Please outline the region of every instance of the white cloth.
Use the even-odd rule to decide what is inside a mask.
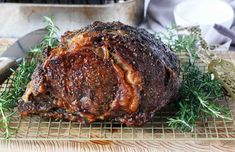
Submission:
[[[150,0],[150,2],[148,6],[147,11],[146,19],[148,28],[149,28],[153,31],[157,32],[162,31],[164,31],[166,27],[168,27],[174,23],[174,18],[173,11],[175,6],[179,3],[187,0]],[[232,41],[230,37],[229,39],[228,37],[221,34],[221,36],[219,40],[214,40],[212,35],[207,36],[211,39],[208,40],[214,44],[221,44],[223,48],[228,49]],[[227,1],[235,10],[235,0],[224,0]],[[234,26],[235,25],[235,21],[234,21],[233,25]]]

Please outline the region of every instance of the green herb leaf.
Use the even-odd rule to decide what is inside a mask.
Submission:
[[[221,86],[219,82],[211,77],[211,74],[200,71],[198,67],[193,64],[189,63],[182,66],[183,79],[181,85],[179,92],[179,99],[178,104],[179,110],[174,117],[169,118],[168,123],[170,127],[184,131],[193,131],[195,127],[195,122],[199,117],[201,113],[204,113],[205,115],[224,119],[231,120],[230,113],[229,109],[224,106],[217,104],[216,101],[220,99],[224,94]]]
[[[177,105],[179,109],[175,116],[169,118],[168,125],[173,128],[182,130],[183,131],[193,131],[195,127],[195,123],[202,113],[207,116],[217,117],[230,120],[230,110],[223,106],[216,103],[217,100],[221,99],[224,95],[221,84],[210,75],[212,74],[203,72],[195,65],[195,60],[199,59],[199,55],[203,49],[208,50],[209,48],[205,41],[202,37],[200,28],[197,26],[193,27],[189,27],[183,28],[174,26],[167,29],[167,32],[158,34],[157,37],[161,38],[174,52],[185,52],[189,55],[189,60],[186,64],[181,66],[182,80],[181,86],[179,92],[178,100]],[[180,34],[179,32],[184,32]]]
[[[9,124],[10,120],[15,113],[17,112],[17,108],[15,108],[17,105],[18,101],[21,97],[26,89],[27,85],[31,79],[31,76],[36,67],[37,61],[42,52],[44,48],[49,46],[53,48],[57,45],[59,41],[56,37],[56,32],[58,31],[58,27],[56,27],[52,19],[48,17],[44,17],[47,25],[46,27],[48,31],[47,35],[45,35],[45,36],[40,44],[33,49],[28,52],[29,59],[24,59],[19,65],[18,69],[15,71],[13,71],[13,77],[8,80],[9,82],[11,81],[12,83],[10,87],[6,87],[0,94],[0,129],[1,129],[5,130],[4,137],[8,139],[11,134],[11,129]]]

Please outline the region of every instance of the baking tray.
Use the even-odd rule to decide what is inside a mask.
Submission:
[[[55,25],[59,25],[60,31],[57,32],[58,35],[63,35],[64,32],[73,29],[79,29],[84,27],[96,21],[109,22],[115,21],[119,21],[125,24],[133,26],[137,26],[143,22],[144,18],[144,0],[128,0],[123,2],[106,4],[101,5],[81,4],[46,4],[24,3],[0,3],[0,23],[1,27],[0,32],[0,37],[21,37],[30,32],[37,29],[44,27],[46,23],[43,23],[43,16],[53,16]]]
[[[11,128],[13,128],[13,134],[9,136],[9,140],[61,140],[84,141],[121,140],[235,140],[235,102],[227,97],[218,102],[221,104],[223,104],[229,108],[232,120],[225,120],[218,118],[211,117],[207,117],[201,113],[200,117],[196,123],[196,127],[194,132],[184,132],[168,127],[167,120],[168,117],[175,114],[174,104],[167,107],[156,113],[153,119],[145,125],[141,127],[128,127],[123,125],[116,122],[95,122],[89,125],[82,124],[77,122],[74,122],[58,120],[42,118],[34,115],[26,117],[21,117],[18,113],[11,119],[10,124]],[[229,52],[218,52],[217,55],[223,58],[231,61],[235,64],[235,52]],[[182,64],[188,60],[187,55],[183,53],[178,54]],[[199,69],[206,71],[205,64],[200,61],[197,61],[197,65],[201,68]],[[10,81],[6,81],[3,85],[0,86],[0,90],[3,90],[4,87],[10,87],[11,85]],[[0,129],[0,139],[4,139],[3,133],[4,131]]]

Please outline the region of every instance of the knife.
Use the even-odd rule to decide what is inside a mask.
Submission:
[[[33,31],[24,36],[19,39],[12,45],[2,53],[0,55],[0,84],[1,84],[12,74],[12,70],[11,69],[15,70],[18,66],[18,65],[26,55],[28,51],[36,46],[41,42],[43,38],[47,33],[48,32],[47,29],[39,29],[34,31]]]

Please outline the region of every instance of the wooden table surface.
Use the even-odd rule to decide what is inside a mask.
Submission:
[[[197,151],[207,152],[211,151],[216,152],[224,151],[229,152],[235,152],[235,138],[234,141],[91,141],[87,142],[87,141],[82,142],[72,141],[28,141],[30,140],[22,141],[0,141],[0,152],[59,152],[66,151],[73,152],[71,151],[82,152],[91,152],[95,151],[104,152],[134,152],[148,152],[148,151],[152,152],[175,151],[192,151],[199,152]],[[4,50],[11,44],[16,40],[13,39],[0,38],[0,52]]]

